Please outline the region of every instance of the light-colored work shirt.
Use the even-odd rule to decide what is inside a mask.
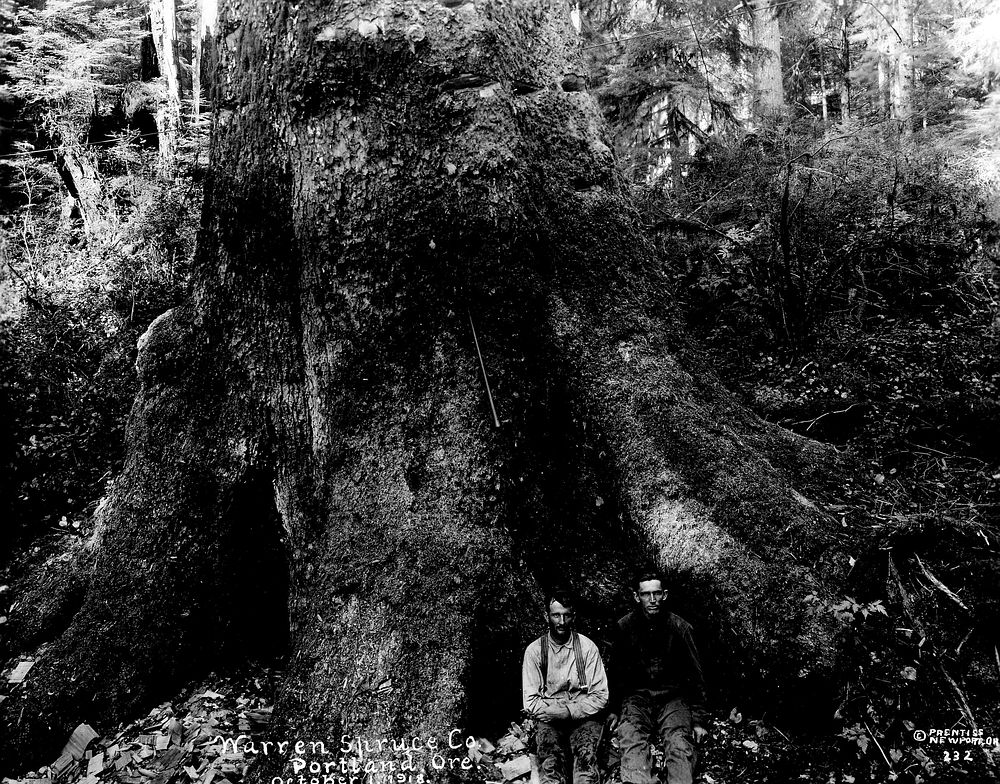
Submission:
[[[559,645],[547,634],[543,640],[534,640],[525,650],[522,668],[522,685],[523,707],[533,717],[540,718],[545,707],[555,708],[562,718],[582,719],[595,715],[606,707],[609,695],[607,678],[603,662],[596,645],[584,635],[579,635],[585,683],[580,683],[576,663],[573,640],[577,633],[573,632],[565,644]],[[541,659],[543,645],[548,651],[548,665],[546,683],[542,684]]]

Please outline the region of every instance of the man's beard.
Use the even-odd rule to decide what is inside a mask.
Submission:
[[[550,636],[555,640],[560,641],[567,640],[571,636],[572,627],[567,628],[562,634],[559,633],[553,623],[549,620],[548,624]]]

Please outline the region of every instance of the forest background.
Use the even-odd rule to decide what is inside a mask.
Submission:
[[[1000,4],[984,0],[609,2],[569,5],[582,73],[566,75],[561,89],[593,93],[607,122],[607,137],[656,246],[669,297],[724,384],[761,418],[838,448],[853,468],[813,501],[843,526],[856,591],[837,598],[802,596],[812,612],[834,617],[852,655],[841,664],[842,686],[826,725],[809,728],[808,754],[777,748],[755,770],[816,763],[864,777],[951,775],[937,753],[913,741],[913,733],[949,708],[962,726],[1000,727],[999,598],[994,586],[1000,458],[997,257],[1000,234]],[[12,628],[3,658],[45,642],[52,626],[34,629],[29,584],[80,548],[91,532],[93,512],[123,464],[125,426],[137,391],[136,342],[154,320],[188,295],[209,153],[217,41],[213,7],[196,2],[95,0],[3,1],[0,5],[0,474],[4,520],[0,532],[0,632]],[[740,705],[759,742],[768,738],[766,694]],[[887,551],[910,563],[912,580],[905,585]],[[58,591],[74,597],[82,585],[58,582]],[[931,649],[936,677],[923,666]]]

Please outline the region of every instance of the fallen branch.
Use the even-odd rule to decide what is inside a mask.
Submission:
[[[961,714],[972,730],[978,730],[974,715],[963,692],[957,683],[946,670],[932,646],[928,646],[928,652],[935,669],[939,672],[941,677],[951,690],[954,701]],[[905,614],[916,631],[927,641],[928,636],[915,610],[913,601],[905,587],[901,576],[890,553],[888,557],[889,570],[894,578],[899,591]],[[984,747],[988,763],[993,770],[1000,768],[995,755],[990,748]],[[998,667],[1000,667],[1000,657],[998,657]]]
[[[964,610],[969,611],[969,609],[957,594],[949,588],[934,575],[930,571],[922,562],[918,555],[915,554],[916,560],[924,575],[930,582]]]
[[[888,767],[891,774],[894,774],[895,772],[890,761],[886,755],[874,732],[870,728],[866,722],[863,723],[865,727],[880,752]]]
[[[866,405],[863,403],[854,403],[844,409],[840,410],[831,411],[824,413],[812,420],[804,420],[792,423],[795,425],[799,425],[808,423],[806,430],[810,429],[818,422],[825,417],[837,414],[843,414],[848,412],[857,406]]]
[[[966,634],[955,649],[955,655],[957,656],[961,653],[961,649],[970,638],[975,629],[974,625]]]
[[[741,241],[710,225],[696,219],[666,216],[647,226],[647,230],[654,231],[667,228],[675,228],[705,232],[713,234],[733,243],[742,248],[746,247]]]
[[[945,680],[951,688],[956,699],[956,703],[963,716],[973,731],[978,730],[977,724],[971,709],[964,694],[954,679],[949,675],[940,662],[937,662],[937,668]]]

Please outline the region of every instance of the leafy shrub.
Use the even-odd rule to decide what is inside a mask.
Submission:
[[[963,160],[930,138],[912,147],[871,128],[843,127],[825,139],[789,133],[782,139],[749,135],[737,147],[708,147],[690,166],[683,188],[649,194],[647,203],[656,227],[673,233],[664,236],[664,252],[694,325],[705,334],[741,335],[746,343],[803,348],[832,323],[926,312],[959,298],[983,299],[984,292],[964,279],[971,263],[995,228],[975,187],[971,161]]]
[[[86,243],[79,242],[73,226],[60,218],[58,192],[35,188],[36,199],[27,199],[0,224],[0,301],[5,305],[0,317],[0,480],[6,501],[0,538],[0,551],[11,552],[50,530],[75,530],[104,491],[105,481],[117,471],[123,456],[124,428],[136,389],[134,365],[136,340],[152,319],[177,303],[185,291],[193,248],[199,192],[135,176],[127,185],[128,197],[117,199],[118,209],[105,217],[104,231]],[[46,167],[21,164],[30,177],[44,178]]]

